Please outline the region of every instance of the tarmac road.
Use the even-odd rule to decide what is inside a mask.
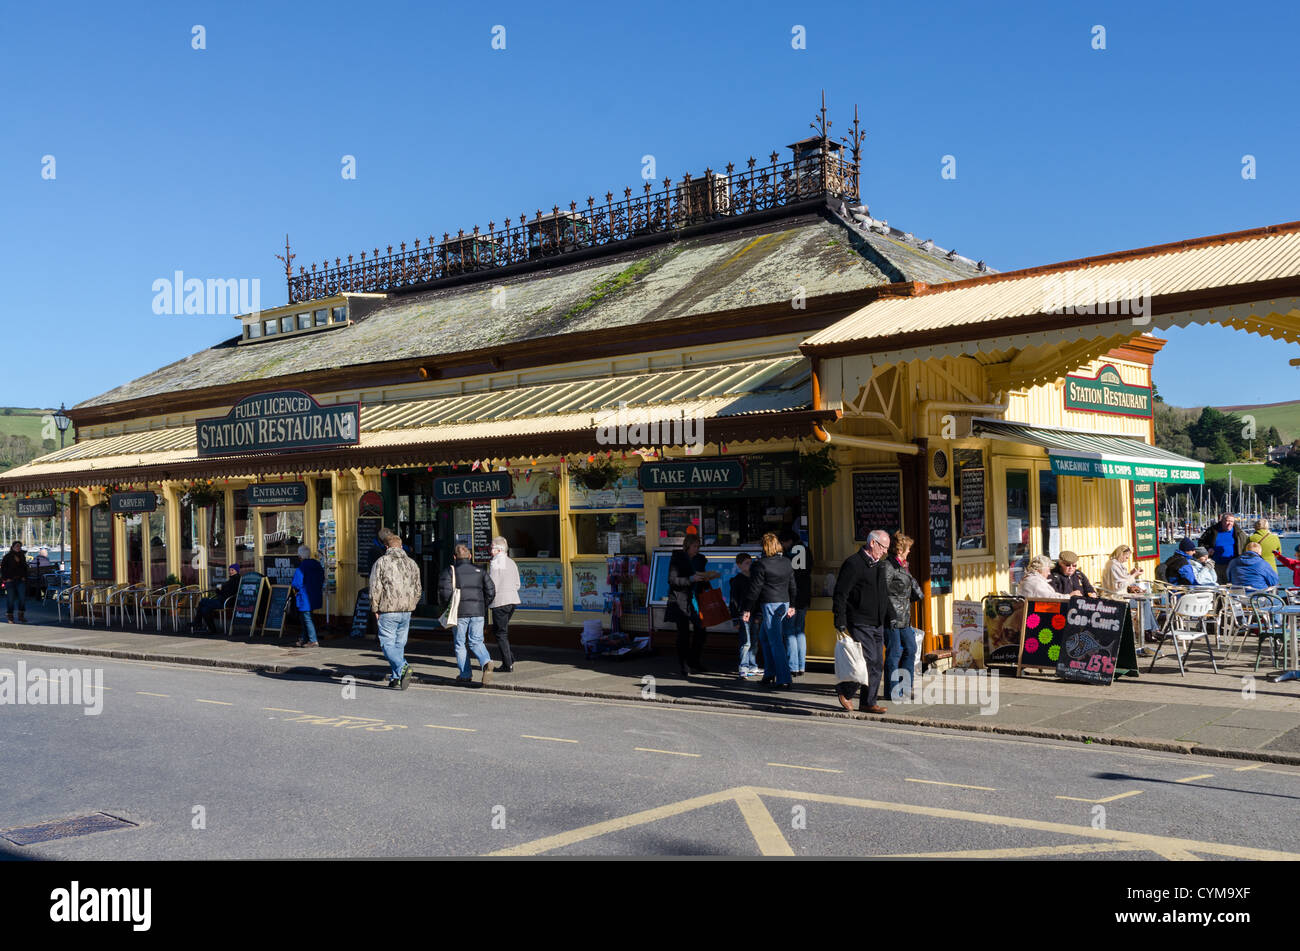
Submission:
[[[415,686],[402,693],[374,684],[31,652],[0,651],[0,669],[96,668],[103,671],[103,710],[91,717],[76,705],[0,705],[0,855],[70,859],[173,859],[526,855],[721,855],[1042,857],[1049,858],[1300,858],[1300,828],[1281,820],[1300,804],[1300,769],[1272,764],[855,721],[461,688]],[[20,847],[3,837],[18,828],[102,812],[137,825]]]

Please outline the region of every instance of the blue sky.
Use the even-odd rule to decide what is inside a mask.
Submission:
[[[8,311],[0,405],[73,404],[234,334],[232,318],[154,315],[152,282],[180,270],[190,277],[261,278],[263,307],[284,302],[283,269],[275,257],[289,232],[300,264],[492,221],[640,184],[641,156],[654,155],[659,179],[760,156],[804,136],[824,87],[837,133],[847,127],[855,101],[868,131],[861,190],[874,215],[1002,270],[1298,219],[1300,137],[1293,66],[1300,16],[1292,4],[1110,3],[747,4],[722,10],[669,0],[655,5],[340,3],[23,4],[9,7],[0,41],[0,269]],[[1156,382],[1168,402],[1242,404],[1300,397],[1289,361],[1300,349],[1217,328],[1176,331],[1157,362]],[[956,156],[957,179],[940,177],[942,156]],[[356,180],[340,175],[343,155],[356,156]],[[1256,156],[1257,179],[1241,178],[1245,154]],[[1106,50],[1092,50],[1092,28],[1106,27]],[[492,28],[505,26],[506,49],[492,50]],[[195,24],[206,30],[206,50],[190,47]],[[795,25],[806,28],[806,50],[791,48]],[[41,178],[45,155],[55,158],[55,179]]]

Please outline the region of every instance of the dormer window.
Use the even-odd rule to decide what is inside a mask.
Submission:
[[[347,310],[346,306],[337,306],[332,309],[333,318],[333,322],[337,324],[345,323],[347,319]]]
[[[314,325],[318,327],[325,326],[329,323],[329,313],[327,308],[322,308],[314,311]]]
[[[264,321],[264,331],[266,336],[270,336],[276,334],[278,330],[278,321],[274,319]]]
[[[349,326],[351,321],[361,319],[376,300],[384,295],[350,294],[287,305],[239,316],[242,325],[239,343],[244,344],[263,341],[269,337],[299,336]],[[359,297],[364,299],[353,303],[352,297]]]
[[[245,325],[246,335],[247,340],[261,337],[262,333],[262,328],[260,323],[255,322]]]
[[[310,329],[312,326],[312,316],[310,312],[298,313],[297,317],[298,329],[301,330]]]
[[[293,316],[285,316],[280,319],[280,330],[285,333],[292,332],[294,329],[294,320]]]

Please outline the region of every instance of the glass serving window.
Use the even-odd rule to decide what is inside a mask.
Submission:
[[[559,517],[553,514],[513,514],[503,515],[499,513],[497,523],[499,534],[506,539],[511,558],[558,558],[560,554]]]
[[[644,555],[646,550],[644,519],[636,513],[577,514],[573,516],[578,555]],[[609,543],[612,535],[617,539],[612,550]]]
[[[1030,541],[1032,525],[1030,518],[1030,473],[1026,470],[1008,469],[1006,473],[1008,562],[1010,590],[1015,592],[1030,558]]]

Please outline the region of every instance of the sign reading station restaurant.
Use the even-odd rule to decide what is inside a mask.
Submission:
[[[307,503],[307,485],[303,482],[249,484],[247,491],[247,505],[252,506],[301,506]]]
[[[1127,384],[1123,382],[1117,369],[1110,364],[1100,367],[1096,377],[1066,376],[1064,390],[1064,405],[1067,410],[1101,413],[1133,417],[1152,418],[1152,387]]]
[[[248,397],[238,403],[225,416],[200,419],[195,422],[199,457],[357,445],[360,441],[359,421],[360,404],[355,402],[321,406],[311,395],[299,390],[282,390]]]
[[[440,477],[433,481],[433,494],[436,501],[458,501],[509,498],[513,493],[512,479],[508,471],[494,473],[474,473],[463,476]]]
[[[741,489],[745,482],[744,464],[739,459],[709,459],[677,462],[643,463],[638,468],[639,485],[643,490],[663,492],[720,489]]]

